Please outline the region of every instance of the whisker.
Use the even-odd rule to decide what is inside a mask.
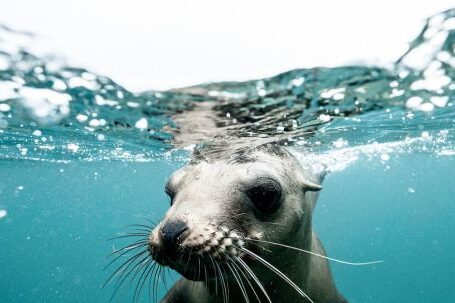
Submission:
[[[237,264],[236,260],[232,259],[229,255],[231,253],[228,253],[228,255],[226,255],[231,261],[234,268],[236,268],[236,271],[240,273],[244,278],[247,282],[249,286],[253,292],[258,302],[262,302],[261,301],[258,295],[255,290],[253,285],[251,284],[250,280],[246,274],[244,272],[241,267]]]
[[[121,251],[125,250],[129,250],[133,248],[141,245],[149,243],[148,242],[148,240],[146,240],[142,239],[144,240],[139,240],[127,245],[117,249],[116,250],[114,246],[113,245],[113,249],[112,253],[107,256],[109,257]]]
[[[268,251],[266,252],[272,253],[272,251],[268,249],[263,246],[259,245],[258,243],[252,242],[251,244],[255,246],[261,250]]]
[[[163,285],[167,293],[169,291],[168,286],[167,288],[166,273],[167,273],[165,269],[163,267],[162,276]]]
[[[221,285],[223,297],[223,302],[227,303],[228,302],[228,298],[227,294],[226,285],[224,279],[223,274],[219,265],[216,262],[214,263],[217,268],[218,272],[219,272],[221,281]]]
[[[107,239],[107,241],[110,241],[118,239],[134,237],[148,237],[149,234],[147,233],[131,233],[129,234],[117,236],[110,238]]]
[[[191,296],[194,296],[194,290],[196,283],[195,281],[189,281],[189,285],[190,285],[189,289],[189,293],[191,293]]]
[[[148,260],[145,266],[145,269],[139,278],[138,282],[135,289],[133,297],[133,301],[136,302],[136,300],[139,300],[140,294],[144,285],[147,280],[147,277],[153,268],[153,264],[152,266],[148,266],[154,261]],[[149,267],[148,269],[146,268]]]
[[[201,259],[198,257],[197,256],[198,262],[198,276],[197,280],[200,280],[201,268]]]
[[[147,263],[149,256],[145,256],[136,263],[130,269],[130,267],[134,262],[129,264],[122,272],[118,278],[115,287],[120,288],[130,275],[134,272],[134,274],[131,280],[131,284],[132,283],[135,277],[139,272],[141,268],[142,267]]]
[[[227,262],[224,264],[226,264],[233,275],[243,295],[245,299],[246,303],[249,303],[250,301],[243,283],[240,278],[240,281],[239,278],[233,268],[233,266]]]
[[[153,263],[149,271],[144,279],[144,284],[147,283],[147,288],[148,302],[151,302],[151,277],[155,267],[157,267],[157,263]]]
[[[147,246],[148,242],[149,241],[144,240],[140,240],[125,246],[118,249],[115,249],[113,246],[113,250],[107,257],[107,258],[112,257],[117,254],[123,252],[127,252],[140,248]]]
[[[191,254],[193,249],[192,247],[190,251],[188,254],[188,259],[186,264],[185,269],[184,271],[186,272],[188,268],[191,258]]]
[[[153,229],[154,228],[157,226],[157,223],[153,221],[149,218],[144,218],[144,220],[150,223]]]
[[[209,253],[208,255],[211,262],[215,277],[215,294],[217,297],[218,293],[218,280],[217,273],[218,273],[215,266],[215,263],[211,255]]]
[[[220,266],[220,267],[222,274],[224,274],[226,285],[226,290],[227,294],[226,299],[227,297],[227,302],[231,301],[229,300],[230,296],[229,289],[230,291],[229,285],[229,281],[227,276],[223,268],[223,267]]]
[[[139,233],[146,233],[144,234],[149,235],[151,231],[152,230],[141,228],[133,228],[132,231]]]
[[[161,267],[150,257],[148,249],[149,237],[151,232],[157,225],[152,219],[144,218],[145,223],[141,224],[130,224],[131,230],[127,233],[118,235],[108,239],[110,241],[120,239],[135,239],[133,243],[117,249],[113,247],[113,251],[107,256],[112,258],[104,268],[107,269],[122,258],[124,258],[106,280],[102,285],[103,289],[108,284],[115,279],[114,290],[111,299],[118,293],[127,280],[132,284],[138,282],[134,289],[133,302],[139,301],[142,291],[148,279],[149,298],[151,297],[150,290],[151,276],[158,272]]]
[[[112,279],[117,274],[126,266],[132,262],[133,262],[139,257],[143,254],[147,252],[145,251],[143,251],[136,254],[128,259],[113,272],[104,283],[102,287],[103,289]]]
[[[133,296],[133,303],[137,301],[136,297],[137,289],[138,288],[140,283],[141,283],[142,276],[146,273],[148,265],[151,259],[143,258],[131,269],[125,277],[123,277],[121,282],[118,281],[117,284],[119,284],[118,288],[120,288],[122,285],[127,279],[130,274],[134,272],[130,279],[130,287],[132,287],[134,282],[135,282],[137,276],[140,274],[139,279],[136,284],[135,290]]]
[[[261,224],[267,224],[279,226],[286,226],[285,224],[281,224],[277,222],[268,222],[264,221],[263,223],[261,220]],[[247,226],[254,225],[258,223],[256,222],[252,222],[250,223],[242,223],[242,225]]]
[[[166,271],[164,267],[163,267],[161,271],[160,272],[161,279],[164,287],[166,291],[166,294],[169,290],[167,286],[166,275]]]
[[[144,224],[131,224],[128,226],[133,227],[140,227],[145,228],[145,229],[150,231],[153,230],[154,227],[153,226],[149,226]]]
[[[114,287],[115,287],[114,293],[112,294],[111,299],[116,295],[118,291],[122,286],[124,282],[128,277],[131,273],[135,271],[135,269],[142,265],[144,261],[148,256],[147,256],[143,258],[138,262],[130,269],[129,270],[130,265],[134,263],[135,262],[130,263],[122,272],[120,276],[118,278],[116,283]],[[125,275],[126,271],[128,273]],[[136,269],[136,273],[138,272]],[[136,260],[135,258],[134,262]]]
[[[255,274],[249,267],[241,258],[237,257],[235,257],[236,259],[243,267],[247,272],[253,279],[256,283],[260,289],[267,299],[269,303],[273,303],[272,302],[268,294],[263,285]]]
[[[204,274],[205,274],[204,279],[205,284],[205,288],[208,289],[208,276],[207,267],[205,263],[206,262],[203,262]]]
[[[258,260],[265,266],[273,271],[293,288],[303,297],[310,301],[312,303],[314,303],[308,295],[304,292],[291,280],[283,273],[274,266],[267,261],[265,260],[261,257],[252,252],[247,249],[243,248],[240,248],[240,249],[254,258]]]
[[[159,271],[160,273],[162,267],[160,266],[158,266],[156,270],[154,272],[153,283],[154,301],[154,302],[158,302],[158,286],[159,278],[158,280],[159,275]]]
[[[165,271],[166,274],[170,277],[172,277],[172,274],[169,268],[170,267],[165,267],[164,271]],[[167,290],[167,286],[165,285],[166,290]]]
[[[132,251],[143,247],[147,245],[142,244],[133,248],[126,250],[119,255],[118,255],[106,265],[103,269],[104,270],[105,270],[116,261],[120,258],[126,254],[131,252]],[[113,253],[110,255],[112,256],[120,251],[117,251]]]
[[[156,267],[160,266],[156,263],[155,262],[152,266],[152,270],[150,272],[150,278],[147,279],[148,283],[147,284],[148,287],[147,288],[148,302],[151,302],[152,300],[151,296],[152,292],[152,277],[155,271]]]
[[[236,218],[240,216],[247,215],[249,214],[245,212],[241,213],[240,213],[230,217],[228,218]]]
[[[385,262],[383,260],[379,260],[364,262],[351,262],[333,258],[322,255],[311,251],[291,246],[283,244],[267,241],[248,238],[240,238],[247,241],[251,241],[264,243],[278,246],[298,251],[306,253],[325,259],[335,262],[348,265],[357,266],[362,266],[376,264]]]

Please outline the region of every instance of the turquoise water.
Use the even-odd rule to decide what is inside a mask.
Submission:
[[[323,170],[328,172],[315,213],[315,228],[332,257],[353,261],[384,259],[383,263],[362,267],[331,264],[337,285],[350,302],[453,302],[455,297],[451,289],[455,265],[453,233],[455,152],[455,49],[454,10],[430,17],[422,33],[411,43],[409,51],[390,68],[359,66],[294,70],[271,78],[240,83],[215,83],[165,92],[132,93],[107,77],[94,74],[82,68],[68,67],[64,60],[54,55],[34,53],[33,46],[38,37],[0,26],[0,302],[132,302],[136,283],[128,281],[112,299],[115,282],[102,287],[113,268],[104,269],[110,259],[106,256],[129,241],[107,239],[130,230],[129,224],[142,223],[147,217],[158,221],[170,204],[163,190],[167,176],[187,162],[190,147],[196,145],[210,146],[213,152],[222,152],[228,144],[234,150],[271,142],[287,146],[298,153],[302,162],[320,163]],[[192,113],[202,110],[210,119],[201,127],[184,127],[191,122]],[[154,302],[145,290],[141,295],[140,302]],[[161,297],[167,289],[164,282],[159,285],[157,297]],[[166,282],[168,288],[178,275],[171,273]]]
[[[144,217],[159,218],[168,207],[168,199],[162,190],[167,176],[182,163],[158,161],[151,163],[75,163],[63,164],[27,162],[20,163],[10,162],[2,163],[0,173],[2,197],[2,207],[8,210],[8,216],[1,221],[1,302],[108,302],[114,287],[100,288],[109,273],[103,269],[107,262],[106,256],[118,242],[107,241],[111,236],[129,228],[128,224],[141,222]],[[367,267],[351,267],[334,263],[332,267],[339,288],[351,302],[452,302],[455,298],[451,287],[455,265],[453,235],[455,206],[453,202],[453,173],[455,166],[455,158],[435,158],[424,155],[409,155],[390,161],[388,170],[380,161],[361,160],[344,170],[330,175],[326,180],[315,214],[315,227],[331,256],[351,260],[383,259],[384,263]],[[112,302],[132,302],[134,287],[127,285]],[[147,302],[148,294],[144,293],[142,302]],[[161,287],[160,295],[166,290]]]

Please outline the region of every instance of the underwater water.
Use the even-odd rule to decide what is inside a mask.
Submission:
[[[152,91],[134,94],[105,76],[96,75],[85,69],[67,66],[63,58],[34,51],[33,46],[39,37],[0,26],[0,302],[133,302],[137,282],[127,280],[114,296],[115,281],[102,287],[115,267],[104,268],[111,259],[107,256],[128,241],[107,239],[127,232],[129,224],[142,223],[147,219],[158,220],[170,205],[163,188],[168,175],[189,161],[192,146],[207,146],[216,153],[253,147],[270,142],[287,146],[304,165],[314,165],[315,169],[327,174],[314,215],[314,227],[331,257],[352,261],[383,260],[380,264],[356,267],[335,263],[331,264],[337,285],[349,302],[454,302],[455,296],[451,290],[455,266],[454,220],[455,130],[455,10],[450,10],[429,18],[421,33],[410,45],[409,50],[390,67],[352,66],[293,70],[270,78],[245,82],[212,83],[164,92]],[[160,298],[179,275],[170,272],[166,282],[160,282],[156,296]],[[139,296],[139,302],[154,302],[156,297],[145,290]],[[193,124],[194,113],[200,113],[202,124]]]

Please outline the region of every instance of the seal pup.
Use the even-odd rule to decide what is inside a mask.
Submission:
[[[196,150],[190,163],[173,174],[169,179],[165,189],[171,200],[171,206],[160,223],[151,231],[148,240],[148,250],[151,258],[160,265],[172,268],[183,276],[169,291],[161,301],[166,303],[227,302],[302,302],[335,303],[347,302],[339,292],[334,284],[323,246],[312,229],[312,213],[321,187],[308,170],[301,166],[289,152],[279,146],[267,144],[250,150],[238,152],[228,157],[209,159]],[[292,246],[312,253],[288,249],[284,246]]]

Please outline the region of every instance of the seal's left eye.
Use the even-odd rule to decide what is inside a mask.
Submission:
[[[281,192],[282,192],[280,184],[276,181],[272,179],[268,178],[261,178],[256,181],[254,186],[247,190],[246,193],[254,205],[260,212],[268,214],[275,212],[281,204]]]
[[[171,201],[170,200],[170,204],[172,207],[174,197],[175,195],[174,191],[172,190],[168,184],[167,184],[165,188],[165,191],[168,196],[169,196]]]

